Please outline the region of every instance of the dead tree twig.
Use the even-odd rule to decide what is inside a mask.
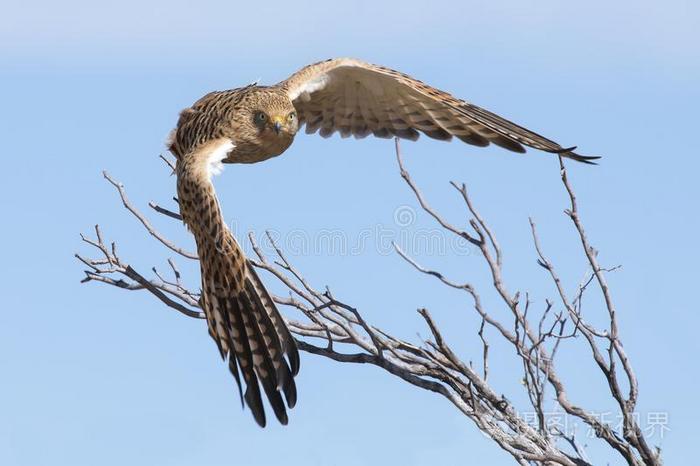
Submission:
[[[394,244],[395,251],[412,267],[424,275],[436,278],[445,286],[466,293],[480,324],[476,337],[481,341],[481,369],[477,371],[456,354],[428,309],[417,309],[431,335],[429,340],[417,343],[394,335],[371,324],[365,313],[333,295],[328,288],[321,290],[309,283],[268,234],[275,258],[269,259],[259,246],[254,236],[249,236],[256,257],[249,260],[253,266],[267,271],[288,289],[290,296],[273,298],[279,304],[300,312],[300,320],[286,319],[302,351],[345,363],[372,364],[417,387],[443,396],[520,465],[552,465],[581,466],[594,464],[575,435],[550,424],[547,417],[553,410],[589,426],[606,446],[629,466],[661,466],[659,453],[648,445],[634,413],[639,391],[638,381],[621,341],[616,308],[604,274],[617,268],[603,268],[585,233],[574,194],[563,161],[560,157],[560,176],[571,206],[565,211],[573,223],[590,270],[590,277],[581,284],[573,300],[567,295],[565,286],[540,243],[535,222],[530,220],[534,249],[540,266],[545,270],[557,293],[557,300],[547,300],[540,313],[533,311],[529,295],[511,294],[503,278],[503,255],[495,234],[475,206],[465,184],[451,182],[466,207],[468,231],[445,219],[429,202],[412,179],[404,164],[397,139],[396,155],[400,173],[424,212],[447,232],[465,240],[478,248],[496,293],[511,319],[496,319],[497,313],[485,307],[479,293],[472,284],[457,282],[438,271],[427,268]],[[96,226],[94,239],[83,235],[82,240],[97,251],[97,257],[75,256],[86,268],[83,282],[96,281],[127,290],[146,290],[166,305],[189,317],[203,318],[196,285],[187,285],[173,259],[168,259],[171,279],[153,268],[154,278],[147,278],[121,258],[114,243],[106,245],[100,228]],[[565,383],[557,371],[556,355],[561,343],[583,336],[588,351],[604,380],[623,420],[621,430],[604,421],[592,411],[571,400]],[[518,387],[495,387],[489,379],[491,342],[495,337],[511,347],[522,368],[522,384]],[[168,249],[188,259],[197,259],[196,255],[168,241],[129,200],[124,187],[105,172],[104,176],[117,190],[124,207],[142,224],[147,232]],[[584,319],[581,299],[594,282],[602,295],[608,322],[607,328],[597,328]],[[524,389],[530,404],[531,420],[515,408],[504,394]],[[177,212],[152,202],[150,206],[156,213],[175,220],[181,219]],[[348,352],[340,350],[335,343],[343,343],[355,349]],[[169,168],[174,169],[173,163],[161,156]],[[611,461],[607,457],[595,464]]]

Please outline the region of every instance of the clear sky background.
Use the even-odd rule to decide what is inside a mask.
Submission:
[[[179,111],[210,90],[236,87],[258,79],[273,84],[307,63],[335,56],[352,56],[398,69],[496,112],[586,154],[604,155],[600,167],[571,166],[570,175],[579,195],[583,219],[604,266],[624,265],[610,277],[625,343],[641,382],[640,413],[667,413],[669,430],[650,439],[662,448],[667,464],[686,464],[697,443],[698,319],[698,114],[700,71],[700,6],[690,1],[559,2],[555,1],[306,2],[70,1],[54,2],[4,0],[0,17],[0,98],[2,247],[0,334],[0,464],[9,466],[70,465],[222,465],[507,464],[510,460],[441,397],[413,388],[375,367],[348,366],[303,353],[298,402],[288,427],[259,428],[240,407],[236,389],[202,322],[185,318],[143,293],[129,293],[96,284],[80,285],[83,267],[73,259],[74,252],[90,253],[77,236],[99,222],[108,240],[117,240],[123,257],[146,272],[154,265],[164,270],[170,253],[152,240],[120,206],[114,190],[100,176],[104,168],[125,184],[133,201],[145,210],[150,199],[168,205],[175,186],[157,157]],[[435,227],[420,211],[405,228],[394,221],[397,210],[416,209],[413,197],[399,177],[390,140],[347,140],[301,135],[284,156],[255,166],[231,166],[215,181],[226,217],[239,232],[273,230],[287,238],[293,231],[312,242],[325,230],[345,231],[350,245],[366,231],[389,230],[398,238]],[[406,164],[430,201],[457,224],[465,225],[464,211],[447,181],[465,181],[505,249],[505,273],[510,289],[529,290],[540,305],[555,292],[536,263],[527,223],[528,214],[537,219],[543,244],[573,291],[586,268],[573,231],[562,211],[566,204],[554,157],[532,151],[525,155],[424,139],[403,145]],[[478,323],[467,298],[419,275],[394,254],[386,254],[374,237],[355,255],[320,247],[290,257],[317,287],[330,286],[337,296],[359,307],[369,320],[415,342],[427,334],[414,309],[428,306],[464,359],[479,359]],[[480,286],[495,315],[508,316],[489,292],[484,265],[474,251],[438,253],[418,247],[414,251],[420,262]],[[561,354],[560,371],[572,388],[571,397],[601,413],[612,410],[600,379],[574,348]],[[498,390],[518,402],[519,367],[511,362],[512,353],[494,344],[491,373]],[[156,225],[191,249],[193,243],[178,225],[163,219]],[[197,266],[179,261],[189,283],[198,283]],[[275,292],[283,290],[267,275],[263,277]],[[619,464],[610,453],[595,460]],[[602,311],[593,298],[587,312]]]

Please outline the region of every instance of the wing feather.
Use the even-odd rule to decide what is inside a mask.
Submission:
[[[337,131],[344,137],[364,137],[370,133],[377,137],[387,138],[393,136],[414,140],[422,133],[439,140],[449,140],[455,137],[469,144],[483,147],[492,143],[514,152],[525,152],[525,146],[557,154],[585,163],[591,163],[599,157],[585,156],[574,153],[572,148],[564,148],[555,142],[486,110],[426,84],[398,71],[348,58],[339,58],[317,63],[303,68],[277,85],[286,91],[298,112],[300,123],[306,123],[306,133],[318,133],[327,138]]]

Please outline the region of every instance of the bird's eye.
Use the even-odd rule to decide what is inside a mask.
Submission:
[[[291,121],[295,119],[296,117],[296,112],[292,112],[288,115],[288,119]]]
[[[254,118],[257,123],[263,123],[266,121],[267,117],[267,116],[265,113],[261,112],[256,112]]]

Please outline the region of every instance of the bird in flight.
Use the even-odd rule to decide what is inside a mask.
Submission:
[[[201,305],[206,316],[209,331],[236,380],[242,401],[248,405],[257,423],[264,427],[266,419],[260,390],[261,386],[278,420],[284,425],[288,421],[285,404],[291,409],[296,402],[295,376],[299,369],[299,357],[295,342],[269,294],[224,221],[211,177],[221,171],[222,163],[255,163],[280,155],[291,145],[298,130],[305,124],[306,132],[328,137],[338,131],[342,136],[417,139],[421,133],[438,140],[450,140],[455,137],[468,144],[484,147],[492,143],[514,152],[523,152],[529,147],[589,164],[599,157],[585,156],[495,114],[397,71],[349,58],[339,58],[308,65],[274,86],[251,85],[231,90],[210,92],[181,113],[167,146],[177,159],[177,191],[182,218],[195,237],[201,269]],[[244,395],[240,376],[246,384]]]

